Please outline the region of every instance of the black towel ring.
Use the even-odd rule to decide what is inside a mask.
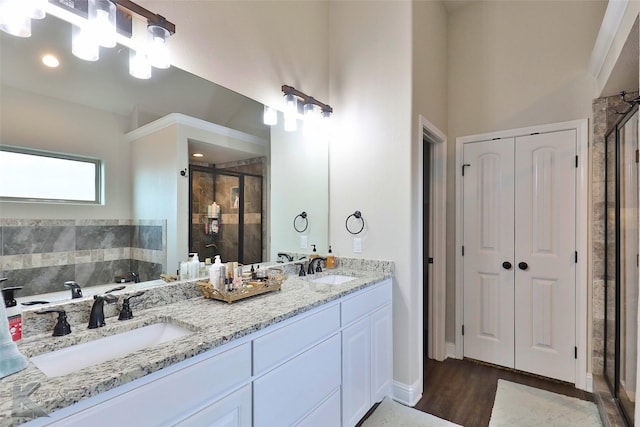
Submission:
[[[295,230],[300,233],[305,232],[308,227],[308,221],[307,214],[304,210],[294,218],[293,225]],[[304,220],[304,228],[300,229],[298,228],[297,223],[298,218],[300,218]]]
[[[356,235],[362,232],[364,228],[365,224],[365,222],[360,211],[355,211],[354,213],[348,216],[345,222],[345,226],[348,232],[352,234],[352,235]],[[361,221],[361,226],[359,230],[354,232],[349,227],[349,219],[353,217]]]

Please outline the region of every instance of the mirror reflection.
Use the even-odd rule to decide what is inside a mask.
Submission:
[[[20,38],[1,33],[0,144],[97,158],[103,161],[104,203],[100,206],[11,202],[0,202],[0,230],[2,237],[0,276],[7,277],[11,286],[24,286],[18,297],[62,290],[64,281],[74,280],[84,286],[112,283],[116,277],[128,277],[132,270],[143,280],[157,279],[161,273],[175,274],[179,262],[186,260],[191,250],[202,251],[201,260],[211,256],[217,245],[224,261],[265,262],[275,260],[277,252],[310,252],[300,246],[300,235],[291,226],[297,210],[308,210],[316,226],[306,238],[320,248],[327,248],[327,145],[307,141],[300,131],[286,135],[287,141],[280,141],[282,121],[278,127],[270,128],[262,123],[263,106],[259,103],[174,67],[166,70],[155,69],[151,80],[137,80],[128,74],[128,50],[120,46],[102,50],[97,62],[80,61],[70,53],[71,26],[50,16],[41,21],[34,21],[31,38]],[[234,205],[233,195],[237,195],[249,240],[260,242],[259,247],[225,249],[223,240],[201,239],[205,247],[194,246],[195,238],[189,239],[189,230],[195,226],[205,234],[213,232],[211,221],[207,223],[206,206],[215,202],[232,210]],[[171,156],[171,170],[162,170],[165,159],[153,159],[159,150],[154,143],[142,150],[131,134],[152,126],[176,113],[204,124],[176,143],[180,151]],[[207,189],[215,195],[214,200],[201,200],[189,192],[191,168],[225,173],[237,180],[237,185]],[[173,180],[175,198],[141,185],[150,175],[161,171]],[[240,228],[240,210],[235,219],[222,215],[218,230],[220,239],[232,240],[233,228]],[[42,66],[41,57],[47,53],[57,54],[60,64],[56,69]],[[288,161],[287,150],[296,140],[301,141],[295,154],[295,167],[284,169]],[[243,145],[238,140],[263,141],[262,153]],[[222,136],[212,132],[210,124],[217,129],[227,129]],[[204,216],[194,208],[198,200],[204,210]],[[248,183],[259,176],[262,183]],[[185,178],[178,174],[186,169]],[[194,158],[196,151],[204,156]]]

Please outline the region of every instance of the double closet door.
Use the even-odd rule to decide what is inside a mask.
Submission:
[[[576,332],[575,282],[577,257],[576,246],[576,130],[562,131],[463,144],[463,186],[464,296],[464,356],[569,382],[575,382]]]

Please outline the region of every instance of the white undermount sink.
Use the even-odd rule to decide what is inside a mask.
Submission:
[[[192,331],[170,323],[156,323],[135,329],[67,347],[29,358],[39,369],[49,377],[58,377],[91,366],[117,358],[122,357],[134,352],[190,334]]]
[[[310,281],[313,283],[318,283],[334,285],[339,285],[356,279],[356,277],[340,275],[338,274],[333,274],[325,276]]]

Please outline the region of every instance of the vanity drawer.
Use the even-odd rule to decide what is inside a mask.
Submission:
[[[296,421],[306,417],[340,387],[341,381],[341,339],[338,333],[254,381],[253,385],[254,399],[254,427],[292,426]]]
[[[391,279],[385,279],[373,289],[364,292],[346,300],[341,303],[342,325],[346,325],[371,312],[385,304],[390,303],[392,299],[392,283]]]
[[[258,338],[253,341],[253,375],[258,375],[292,357],[312,345],[339,330],[340,324],[340,306],[336,304],[332,306],[289,324]]]
[[[95,405],[82,405],[86,408],[59,419],[47,425],[110,427],[116,425],[170,425],[192,414],[203,406],[223,397],[230,389],[250,380],[251,350],[249,342],[223,352],[149,381],[143,377],[144,384],[109,398],[102,397]]]

